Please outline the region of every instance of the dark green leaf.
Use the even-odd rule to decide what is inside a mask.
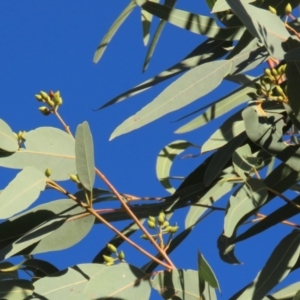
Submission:
[[[32,284],[30,281],[21,279],[17,279],[15,280],[10,280],[0,281],[0,295],[1,299],[12,300],[23,300],[27,297],[32,295],[34,289]]]
[[[110,138],[110,140],[118,136],[139,128],[169,113],[179,109],[193,102],[216,88],[220,84],[222,80],[231,70],[231,62],[221,60],[207,63],[203,65],[193,68],[170,85],[157,97],[151,102],[134,115],[130,117],[115,129]]]
[[[14,269],[14,265],[10,262],[6,261],[0,263],[0,280],[14,279],[18,279],[19,278],[18,274],[18,270],[16,269]],[[9,271],[6,270],[9,269]]]
[[[23,265],[25,268],[26,269],[40,270],[43,274],[48,275],[53,274],[59,271],[55,266],[48,262],[43,260],[32,258],[33,259],[29,259],[24,262]]]
[[[221,234],[218,239],[217,244],[219,251],[219,255],[222,260],[227,263],[232,264],[241,264],[237,258],[235,257],[234,250],[235,246],[232,241],[233,239],[234,238],[229,238],[222,234]]]
[[[93,63],[97,63],[99,61],[103,54],[109,44],[110,41],[118,29],[126,19],[134,8],[136,7],[136,2],[133,0],[131,0],[127,7],[124,9],[115,21],[101,41],[94,55]]]
[[[19,145],[17,139],[17,138],[7,123],[0,119],[0,148],[6,151],[10,152],[14,152],[18,150],[19,149]]]
[[[27,208],[39,197],[41,191],[45,189],[47,177],[40,171],[34,168],[30,167],[25,167],[8,185],[0,194],[0,219],[4,219],[9,218],[15,214],[18,213]]]
[[[205,281],[213,288],[220,290],[219,282],[218,282],[217,278],[212,269],[204,257],[199,251],[198,254],[198,275],[200,280],[204,280]]]
[[[94,151],[94,147],[92,135],[89,126],[87,122],[83,122],[82,124],[78,125],[76,132],[75,139],[75,143],[76,165],[77,173],[82,184],[87,190],[92,191],[95,179]]]
[[[12,154],[0,151],[0,166],[16,169],[22,169],[29,166],[34,167],[44,173],[47,168],[51,169],[51,174],[50,178],[54,180],[67,180],[72,173],[76,173],[75,160],[75,152],[74,139],[68,134],[61,130],[51,127],[41,127],[34,130],[27,132],[25,136],[26,140],[24,144],[26,148],[21,148],[16,152]]]
[[[294,300],[299,300],[298,298],[294,299],[294,296],[298,293],[300,284],[300,282],[295,282],[297,283],[292,284],[277,291],[271,295],[266,296],[263,300],[271,299]]]
[[[297,261],[300,253],[300,234],[299,230],[293,230],[291,233],[284,237],[276,247],[263,268],[258,274],[252,283],[251,283],[237,294],[231,298],[232,300],[237,299],[261,299],[273,288],[279,283],[290,273],[291,269]]]
[[[142,9],[141,10],[141,17],[143,32],[143,41],[145,46],[147,46],[150,38],[150,29],[153,16],[153,15],[146,11]],[[151,0],[156,3],[160,1],[158,0]]]

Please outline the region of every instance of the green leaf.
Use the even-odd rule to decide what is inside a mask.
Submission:
[[[204,35],[216,39],[233,41],[231,40],[238,40],[245,28],[239,27],[223,28],[219,27],[217,23],[214,18],[212,18],[196,14],[186,11],[177,9],[149,1],[141,0],[137,0],[137,4],[141,6],[145,10],[154,15],[176,26],[190,31],[194,33]]]
[[[282,299],[290,300],[288,299],[297,300],[299,299],[295,298],[297,299],[291,298],[296,296],[296,295],[299,291],[300,282],[297,282],[281,289],[270,295],[266,296],[263,300],[272,299]]]
[[[27,167],[20,171],[17,175],[0,194],[0,219],[4,219],[9,218],[15,214],[29,207],[39,196],[40,192],[44,190],[46,185],[47,177],[37,169],[31,167]]]
[[[212,269],[202,254],[198,251],[198,272],[199,280],[203,280],[205,281],[213,288],[220,290],[219,282],[218,282],[217,278],[214,273]]]
[[[227,119],[207,140],[203,145],[201,148],[201,152],[204,153],[206,152],[215,150],[225,145],[232,140],[232,139],[240,134],[245,131],[244,121],[242,120],[241,119],[241,111],[240,111],[235,114]]]
[[[249,178],[246,183],[241,186],[230,198],[230,200],[227,206],[225,218],[224,223],[224,235],[228,237],[232,236],[240,220],[244,218],[247,214],[257,209],[264,204],[268,197],[268,193],[265,184],[261,180],[254,178]]]
[[[220,174],[224,168],[225,166],[231,158],[234,152],[240,145],[244,143],[247,138],[247,136],[244,132],[234,138],[224,146],[218,149],[216,153],[214,155],[205,173],[203,181],[206,186],[209,186]]]
[[[131,0],[127,7],[124,9],[109,29],[108,31],[98,46],[96,51],[94,55],[93,62],[96,63],[99,61],[110,42],[112,38],[118,29],[126,19],[134,8],[136,7],[136,2],[133,0]]]
[[[145,273],[133,266],[125,263],[120,263],[120,264],[107,267],[108,266],[97,264],[80,264],[57,273],[52,276],[45,277],[39,280],[34,283],[34,296],[38,297],[40,295],[47,298],[47,300],[68,299],[76,300],[99,299],[144,299],[146,300],[150,298],[151,288]]]
[[[159,24],[156,30],[147,52],[143,67],[143,72],[147,69],[151,58],[152,58],[152,56],[158,41],[161,35],[162,31],[165,26],[166,22],[165,20],[160,20]],[[174,7],[177,1],[178,0],[165,0],[164,6],[165,5],[170,7]],[[160,1],[155,1],[158,2]]]
[[[90,230],[94,222],[94,216],[86,214],[86,210],[78,205],[73,200],[67,199],[61,199],[37,207],[5,222],[0,225],[0,228],[9,232],[1,231],[0,238],[4,239],[0,251],[0,260],[6,259],[21,252],[24,254],[32,254],[59,250],[67,248],[79,242]]]
[[[187,270],[187,271],[180,269],[174,269],[171,271],[162,271],[156,274],[151,282],[153,288],[157,290],[164,299],[171,299],[175,294],[177,298],[187,300],[194,300],[199,299],[200,291],[200,287],[198,279],[198,272],[193,270]],[[214,289],[213,290],[208,284],[203,292],[205,299],[217,299]]]
[[[145,46],[147,46],[150,38],[150,28],[153,16],[153,15],[146,11],[142,9],[141,10],[141,17],[143,32],[143,41]],[[158,0],[152,0],[153,2],[157,3],[160,1]]]
[[[251,159],[252,153],[249,144],[245,144],[245,145],[240,147],[233,153],[232,160],[235,172],[245,181],[249,176],[250,172],[252,171],[255,166],[249,162],[250,157]]]
[[[284,237],[276,247],[263,268],[257,275],[253,282],[252,282],[245,288],[240,291],[243,293],[239,293],[230,299],[263,299],[264,296],[287,276],[297,261],[300,253],[300,234],[299,230],[293,230],[291,233]]]
[[[201,127],[204,125],[206,125],[212,121],[223,115],[234,108],[250,99],[249,94],[254,92],[257,90],[254,88],[249,86],[249,84],[241,87],[237,89],[223,97],[211,104],[209,109],[208,109],[203,113],[190,121],[175,131],[175,133],[185,133]]]
[[[19,145],[17,139],[17,138],[7,123],[0,119],[0,149],[2,149],[9,152],[14,152],[18,150],[19,149]]]
[[[13,268],[14,266],[15,265],[10,262],[6,261],[0,263],[0,280],[14,279],[18,279],[19,278],[18,274],[18,270],[14,269],[12,269],[9,271],[6,270],[9,268]]]
[[[163,148],[160,152],[157,158],[156,165],[156,174],[159,181],[168,192],[172,194],[175,192],[175,188],[172,185],[170,181],[170,170],[173,163],[173,160],[181,153],[189,147],[193,146],[192,144],[184,140],[176,140],[178,141],[174,141]]]
[[[224,77],[230,72],[231,66],[231,62],[225,61],[213,61],[194,68],[186,73],[166,88],[160,95],[134,115],[130,117],[115,129],[110,138],[110,140],[118,136],[139,128],[169,113],[179,109],[193,102],[216,88],[221,82]]]
[[[234,250],[235,246],[233,243],[233,238],[229,238],[222,234],[221,234],[218,239],[217,244],[219,251],[219,255],[222,260],[227,263],[232,264],[241,264],[234,254]]]
[[[253,36],[257,37],[267,48],[271,56],[280,60],[284,58],[285,52],[282,47],[282,42],[286,41],[290,36],[281,19],[277,16],[273,14],[269,11],[255,7],[245,2],[241,2],[240,0],[227,0],[227,2],[233,11],[240,19]]]
[[[228,10],[230,10],[230,6],[227,4],[226,0],[217,0],[214,6],[213,5],[212,13],[222,12]],[[254,2],[256,0],[242,0],[248,3]]]
[[[217,60],[229,52],[225,48],[231,45],[232,42],[208,39],[202,43],[198,46],[181,61],[173,66],[129,90],[114,98],[103,105],[98,109],[101,109],[114,104],[125,100],[131,97],[147,90],[151,88],[157,84],[166,80],[172,77],[196,66],[203,64],[207,62]]]
[[[12,300],[22,300],[26,298],[31,296],[33,292],[33,286],[31,282],[27,280],[19,279],[15,279],[17,280],[10,280],[0,281],[0,295],[1,299]]]
[[[26,148],[21,148],[16,152],[12,154],[9,154],[0,150],[0,165],[7,168],[20,169],[31,166],[43,172],[48,168],[51,169],[51,178],[54,180],[65,180],[69,179],[69,174],[76,173],[75,160],[75,152],[74,139],[68,134],[61,130],[51,127],[41,127],[34,130],[27,132],[25,136],[26,140],[24,144]]]
[[[55,273],[59,271],[55,266],[48,262],[43,260],[33,258],[25,261],[24,260],[23,266],[28,270],[37,270],[41,272],[46,275],[54,274]]]
[[[75,143],[76,165],[77,173],[82,184],[87,190],[92,191],[95,179],[94,151],[93,138],[89,126],[87,122],[83,122],[82,124],[78,125],[76,132],[75,139]]]
[[[257,223],[252,226],[244,232],[237,237],[234,242],[236,243],[251,237],[260,233],[270,228],[271,227],[276,225],[285,220],[289,219],[298,214],[299,214],[299,210],[295,207],[293,206],[289,203],[288,203],[271,213],[263,219]],[[300,205],[300,195],[293,200],[294,204]]]
[[[227,193],[231,191],[233,188],[235,184],[232,182],[223,182],[223,184],[218,181],[203,195],[202,194],[200,200],[195,203],[209,206],[213,206],[214,203]],[[209,209],[208,207],[204,207],[193,205],[191,205],[187,214],[185,218],[185,228],[189,228],[195,225],[203,214]],[[228,177],[232,178],[233,176],[232,174],[228,174]]]

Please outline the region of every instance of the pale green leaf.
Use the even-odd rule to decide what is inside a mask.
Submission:
[[[149,1],[141,0],[137,0],[137,4],[141,6],[145,10],[154,15],[176,26],[190,31],[194,33],[204,35],[216,39],[233,41],[231,40],[238,40],[241,36],[245,28],[239,26],[237,27],[223,28],[219,27],[217,23],[214,18],[207,17],[186,11],[170,7]]]
[[[168,192],[172,194],[177,190],[173,187],[170,181],[170,170],[173,163],[173,161],[177,156],[178,155],[188,148],[188,147],[193,146],[192,144],[184,140],[176,140],[178,141],[174,141],[163,148],[159,153],[156,163],[156,174],[159,181]]]
[[[243,289],[241,294],[239,291],[238,295],[233,296],[231,299],[261,299],[273,288],[278,284],[289,274],[293,267],[296,263],[299,257],[300,251],[300,230],[294,230],[282,239],[276,247],[263,268],[257,275],[253,282]]]
[[[27,297],[30,297],[32,294],[34,289],[32,284],[30,281],[22,279],[18,279],[14,280],[10,280],[0,281],[0,297],[1,299],[10,300],[23,300]]]
[[[110,140],[118,136],[139,128],[169,113],[179,109],[193,102],[216,88],[220,84],[222,80],[231,70],[231,61],[220,61],[210,62],[194,68],[186,73],[166,88],[160,95],[134,115],[130,117],[115,129],[110,138]]]
[[[252,93],[256,91],[256,89],[247,85],[244,85],[223,97],[211,104],[209,109],[208,109],[203,113],[190,121],[175,131],[175,133],[185,133],[201,127],[209,123],[214,120],[223,115],[234,108],[243,103],[250,100],[249,93]]]
[[[39,196],[41,191],[45,189],[47,177],[37,169],[31,167],[27,167],[20,171],[17,175],[0,194],[0,219],[4,219],[9,218],[15,214],[20,212],[30,206]]]
[[[204,280],[205,281],[213,288],[220,290],[220,288],[218,280],[214,272],[202,254],[198,251],[198,275],[200,280]]]
[[[82,124],[78,125],[76,132],[75,139],[75,144],[76,164],[77,174],[82,184],[87,190],[92,191],[95,179],[94,151],[93,138],[89,126],[87,122],[83,122]]]
[[[198,272],[193,270],[188,270],[174,269],[171,271],[162,271],[156,274],[152,281],[152,287],[157,290],[164,299],[171,299],[175,294],[179,299],[190,300],[198,300],[200,295],[200,287],[198,277]],[[209,300],[217,299],[214,289],[213,289],[207,284],[202,292],[206,299],[211,299]]]
[[[268,197],[268,193],[265,184],[261,180],[254,178],[249,178],[234,194],[230,198],[230,200],[227,206],[225,219],[224,222],[224,235],[228,237],[232,236],[237,225],[240,220],[247,214],[252,211],[257,209],[264,204]]]
[[[250,144],[246,144],[236,149],[236,150],[233,154],[232,158],[232,162],[234,167],[235,172],[237,173],[239,177],[246,181],[246,180],[249,176],[249,174],[253,169],[253,165],[249,163],[246,158],[250,158],[252,155],[251,149],[249,145]]]
[[[68,134],[61,130],[51,127],[41,127],[34,130],[27,132],[25,136],[26,140],[24,144],[26,148],[21,148],[16,152],[12,154],[0,151],[0,166],[16,169],[22,169],[29,166],[34,167],[44,173],[47,168],[51,169],[51,174],[50,178],[54,180],[68,180],[71,173],[76,173],[75,160],[75,143],[73,138]]]
[[[145,46],[147,46],[150,38],[150,29],[153,16],[152,14],[142,9],[141,10],[141,17],[143,32],[143,42]],[[158,0],[150,0],[153,2],[157,3],[160,1]]]
[[[145,276],[146,274],[139,269],[131,265],[124,263],[108,267],[100,264],[81,264],[47,277],[42,278],[34,283],[34,293],[35,299],[42,299],[37,295],[41,295],[49,300],[66,299],[79,300],[102,299],[141,299],[146,300],[150,298],[151,288],[149,282]]]
[[[133,0],[131,0],[127,7],[124,9],[109,29],[108,31],[98,46],[96,51],[94,55],[93,62],[96,63],[99,61],[110,42],[112,38],[118,29],[126,19],[134,8],[136,7],[136,2]]]
[[[0,148],[6,151],[10,152],[14,152],[18,150],[19,146],[17,139],[13,132],[7,123],[0,119]]]
[[[276,15],[271,13],[270,11],[258,8],[243,1],[237,0],[226,0],[230,7],[233,11],[240,19],[253,36],[257,37],[267,48],[271,56],[280,60],[284,58],[285,52],[282,47],[282,43],[287,40],[290,36],[281,19]]]
[[[238,112],[238,113],[227,119],[208,139],[203,145],[201,148],[202,153],[210,151],[215,150],[223,146],[233,139],[235,137],[245,131],[244,121],[242,120],[241,119],[241,112]]]
[[[212,13],[222,12],[228,10],[230,10],[230,6],[227,4],[226,0],[217,0],[217,1],[213,7],[212,9]],[[246,2],[248,3],[256,1],[254,0],[241,0]]]
[[[300,286],[300,282],[296,282],[296,283],[290,285],[279,290],[264,298],[263,300],[274,299],[289,299],[295,296],[299,290]]]

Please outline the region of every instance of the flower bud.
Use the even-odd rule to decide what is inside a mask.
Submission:
[[[46,177],[50,177],[52,172],[51,173],[51,169],[47,168],[45,172],[45,175]]]
[[[80,183],[78,176],[74,174],[70,174],[70,180],[71,180],[76,183]]]
[[[160,212],[157,219],[160,225],[162,225],[163,224],[165,220],[165,216],[164,212]]]
[[[46,100],[44,101],[50,100],[50,96],[45,92],[44,91],[40,91],[40,94],[43,100]]]
[[[292,7],[290,3],[288,3],[285,8],[285,14],[288,15],[292,12]]]
[[[118,255],[119,260],[123,261],[125,257],[125,255],[123,251],[120,251],[120,253]]]
[[[270,12],[276,15],[277,15],[277,11],[274,7],[270,6],[268,8]]]
[[[148,240],[148,237],[144,234],[141,236],[139,236],[143,239]]]
[[[53,96],[53,101],[55,105],[60,106],[62,103],[62,99],[60,95],[60,92],[58,91],[54,93]]]
[[[278,74],[277,70],[274,68],[271,70],[271,72],[273,76],[277,76]]]
[[[155,227],[155,223],[150,220],[148,220],[148,223],[147,221],[149,228],[150,228],[154,229]]]
[[[106,265],[110,265],[114,264],[114,258],[113,258],[109,256],[103,255],[103,259],[104,259]]]
[[[40,112],[44,115],[47,116],[52,112],[46,107],[44,106],[41,107],[39,107]]]
[[[38,101],[42,102],[43,100],[42,96],[40,94],[36,94],[35,97]]]
[[[264,74],[268,76],[272,75],[271,74],[271,70],[267,68],[264,69]]]
[[[164,224],[163,222],[162,227],[168,227],[169,226],[169,222],[168,221],[164,221]]]
[[[108,250],[112,253],[116,253],[117,252],[117,248],[112,244],[107,244],[107,246]]]
[[[155,217],[151,216],[149,216],[149,220],[155,223]]]
[[[176,231],[180,228],[177,226],[170,226],[169,230],[168,231],[169,233],[173,233],[178,232]]]
[[[282,96],[284,95],[283,89],[278,85],[275,86],[277,87],[275,87],[278,94]]]

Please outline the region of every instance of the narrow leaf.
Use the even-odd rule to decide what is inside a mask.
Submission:
[[[292,297],[295,297],[299,292],[300,282],[295,282],[297,283],[292,284],[277,291],[271,295],[269,295],[262,300],[273,299],[288,299]],[[295,300],[300,300],[296,298],[294,298],[292,299]]]
[[[227,4],[226,0],[219,0],[217,1],[216,2],[214,6],[213,5],[212,13],[222,12],[228,10],[230,10],[230,6]],[[254,0],[241,0],[246,2],[248,3],[256,1]]]
[[[182,76],[164,90],[160,95],[134,115],[130,117],[115,129],[110,138],[110,140],[118,136],[139,128],[161,117],[166,114],[179,109],[189,104],[213,90],[220,84],[222,80],[231,70],[231,62],[225,61],[215,61],[197,67],[191,70]]]
[[[136,2],[133,0],[131,0],[127,7],[124,9],[115,21],[101,41],[94,55],[93,63],[97,63],[99,61],[110,42],[112,38],[118,29],[126,19],[134,8],[136,7]]]
[[[159,181],[168,192],[172,194],[175,192],[175,188],[172,185],[170,181],[170,170],[173,163],[173,161],[177,156],[178,155],[188,148],[188,147],[193,146],[192,144],[184,140],[177,140],[164,147],[160,152],[157,158],[156,165],[156,175]]]
[[[92,191],[95,179],[94,151],[94,147],[92,135],[89,126],[87,122],[85,122],[77,126],[75,138],[75,143],[76,165],[77,173],[82,184],[87,190]]]
[[[213,288],[220,290],[219,282],[218,282],[217,278],[212,269],[204,257],[199,251],[198,254],[198,275],[200,280],[204,280],[205,281]]]
[[[216,21],[212,18],[196,14],[186,11],[177,9],[149,1],[141,0],[137,0],[138,5],[140,5],[143,9],[156,16],[176,26],[190,31],[194,33],[204,35],[215,39],[228,40],[230,41],[239,39],[244,29],[241,27],[222,28],[218,26]]]
[[[45,189],[47,177],[37,169],[31,167],[27,167],[20,171],[17,175],[0,194],[0,219],[5,219],[10,217],[17,213],[18,213],[30,206],[39,196],[41,191]]]
[[[234,296],[230,299],[262,299],[269,291],[283,280],[290,272],[293,267],[297,261],[300,253],[300,234],[299,230],[293,230],[291,233],[284,237],[276,247],[263,268],[258,274],[252,283],[251,283],[244,289],[242,293]]]
[[[224,235],[230,238],[233,234],[237,225],[242,218],[250,212],[258,208],[264,204],[268,197],[268,193],[265,184],[261,180],[254,178],[249,178],[246,183],[242,185],[240,189],[231,196],[227,207],[226,214],[224,222]]]
[[[22,300],[26,298],[31,296],[33,292],[33,286],[31,282],[27,280],[21,279],[18,279],[14,280],[10,280],[0,281],[0,295],[1,299],[14,300]]]
[[[143,33],[143,41],[145,46],[147,46],[150,38],[150,29],[153,16],[153,15],[146,11],[142,9],[141,10],[141,17]],[[157,3],[160,1],[158,0],[153,0],[151,1]]]
[[[19,145],[16,137],[11,129],[8,124],[1,119],[0,120],[0,149],[2,149],[9,152],[14,152],[18,150],[19,149]]]

